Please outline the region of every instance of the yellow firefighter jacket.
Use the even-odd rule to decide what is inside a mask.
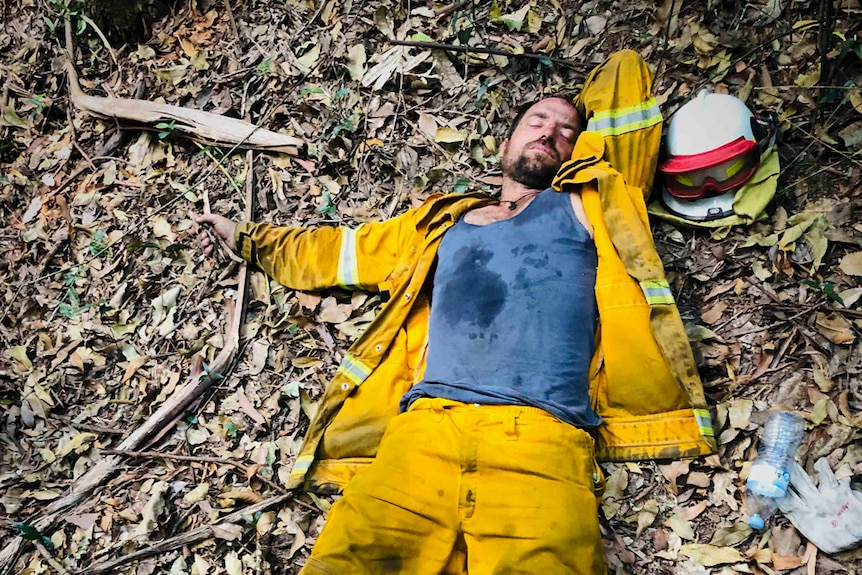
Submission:
[[[649,76],[640,58],[623,51],[592,73],[578,102],[590,122],[578,140],[571,160],[564,164],[553,184],[556,190],[579,193],[593,229],[598,258],[595,293],[599,314],[596,350],[591,363],[590,400],[603,422],[596,432],[597,459],[614,461],[690,457],[713,452],[716,448],[711,421],[689,343],[649,232],[644,195],[653,177],[661,120],[655,100],[648,97]],[[419,207],[389,221],[366,223],[355,229],[327,227],[316,229],[288,228],[245,222],[237,226],[235,237],[239,253],[283,285],[300,290],[314,290],[337,286],[352,286],[381,292],[389,299],[367,330],[350,348],[324,394],[292,470],[290,486],[322,492],[340,491],[359,469],[372,461],[389,420],[397,414],[400,397],[423,376],[430,306],[429,295],[436,252],[443,234],[467,211],[495,201],[484,194],[435,195]],[[634,94],[635,103],[626,102],[617,89],[607,106],[626,113],[596,113],[588,98],[602,83],[631,86],[640,73],[648,96]],[[625,177],[607,161],[633,153],[625,147],[632,142],[649,154],[628,162]],[[610,82],[628,66],[638,70],[625,72],[626,82]]]

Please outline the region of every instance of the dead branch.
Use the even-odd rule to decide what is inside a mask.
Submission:
[[[239,337],[245,309],[248,271],[245,263],[240,268],[235,302],[228,301],[228,320],[227,337],[224,346],[205,372],[201,372],[202,356],[198,357],[186,384],[174,394],[136,430],[117,446],[118,451],[133,451],[139,448],[154,435],[162,435],[176,423],[189,405],[199,398],[213,383],[223,378],[223,374],[229,370],[239,350]],[[111,455],[95,463],[93,467],[73,483],[65,496],[46,507],[43,515],[29,523],[41,533],[49,529],[69,510],[75,507],[117,471],[123,459],[119,456]],[[15,561],[23,546],[25,540],[20,536],[15,538],[0,551],[0,575],[8,575],[13,571]],[[252,151],[246,153],[249,164],[246,194],[246,215],[250,220],[252,215],[253,189]]]
[[[193,109],[136,99],[113,98],[90,96],[83,93],[78,82],[77,74],[71,62],[67,62],[66,66],[72,100],[76,107],[99,117],[131,121],[153,125],[160,123],[172,123],[173,130],[216,144],[229,144],[244,147],[296,155],[304,143],[301,139],[272,131],[238,119]]]
[[[254,505],[244,508],[224,517],[216,524],[209,524],[156,543],[150,546],[105,562],[93,565],[78,572],[78,575],[96,575],[104,573],[114,573],[119,566],[144,559],[151,556],[165,553],[184,546],[200,542],[215,536],[214,528],[215,526],[239,522],[243,516],[248,516],[277,506],[289,500],[293,496],[292,492],[272,497]]]
[[[99,117],[130,121],[153,125],[161,123],[171,124],[173,130],[196,137],[213,144],[229,144],[243,147],[296,155],[305,142],[299,138],[274,132],[242,120],[189,108],[153,102],[147,100],[101,97],[87,95],[81,90],[76,71],[73,64],[74,60],[70,26],[67,21],[65,30],[67,55],[66,68],[72,102],[80,109]]]

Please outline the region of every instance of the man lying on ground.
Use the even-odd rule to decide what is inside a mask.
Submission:
[[[290,486],[344,494],[334,505],[302,574],[582,574],[606,573],[597,510],[604,479],[596,461],[689,457],[715,450],[708,410],[685,333],[650,235],[644,204],[654,176],[662,124],[646,65],[634,51],[617,52],[591,73],[575,103],[553,96],[529,105],[514,121],[500,148],[503,182],[498,199],[481,194],[437,195],[399,217],[358,227],[305,229],[232,221],[214,214],[199,217],[237,253],[285,286],[305,291],[345,285],[379,291],[389,300],[365,333],[350,349],[326,391],[292,471]],[[199,237],[208,255],[214,247],[204,232]]]

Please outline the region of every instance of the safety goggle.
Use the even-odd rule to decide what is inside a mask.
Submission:
[[[719,164],[706,168],[685,172],[665,174],[665,184],[668,192],[674,196],[682,199],[693,200],[709,195],[717,195],[739,187],[752,177],[758,169],[760,153],[757,147],[743,155],[729,159]]]

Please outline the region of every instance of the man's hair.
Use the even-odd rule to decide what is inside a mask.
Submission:
[[[564,92],[557,92],[528,102],[519,106],[515,117],[510,125],[505,137],[507,139],[511,138],[527,111],[534,105],[541,101],[553,98],[557,98],[565,100],[577,110],[577,108],[574,103],[575,98],[572,93]],[[585,124],[581,115],[580,111],[578,111],[578,116],[582,126]]]

